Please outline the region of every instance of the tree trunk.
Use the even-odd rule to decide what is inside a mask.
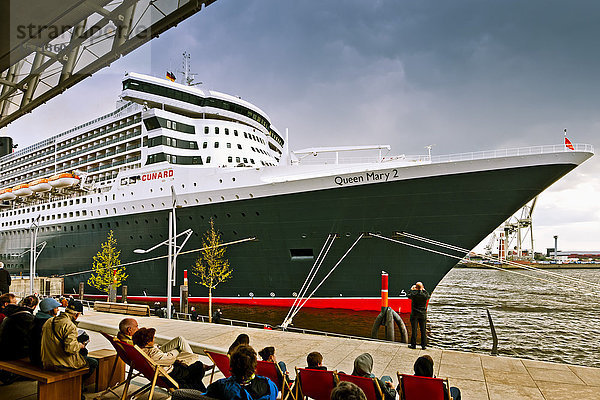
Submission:
[[[209,323],[212,323],[212,288],[209,287],[209,304],[208,313]]]

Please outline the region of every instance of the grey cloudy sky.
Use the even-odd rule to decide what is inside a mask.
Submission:
[[[369,144],[392,144],[393,153],[424,154],[426,145],[435,144],[434,155],[490,149],[562,143],[565,127],[572,142],[598,145],[600,80],[600,23],[600,2],[579,0],[565,1],[415,0],[357,1],[220,0],[193,17],[0,132],[14,136],[21,145],[27,145],[112,110],[120,89],[120,80],[127,70],[163,76],[167,69],[179,70],[183,51],[192,53],[192,67],[204,87],[242,96],[265,110],[279,130],[290,129],[291,149],[318,146]],[[559,248],[567,250],[600,250],[600,159],[593,158],[541,195],[534,217],[537,252],[553,246],[552,235],[559,234]]]

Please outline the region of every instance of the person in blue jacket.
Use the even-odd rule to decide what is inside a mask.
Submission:
[[[182,389],[174,391],[172,395],[172,400],[189,400],[200,399],[205,396],[219,400],[276,400],[278,393],[278,389],[274,383],[268,378],[256,375],[257,359],[257,353],[250,345],[240,344],[231,355],[230,362],[230,372],[233,374],[228,378],[219,379],[208,386],[206,393],[202,393],[196,390]]]

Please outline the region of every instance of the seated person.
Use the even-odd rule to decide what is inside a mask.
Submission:
[[[330,400],[367,400],[365,394],[360,387],[355,384],[351,382],[346,381],[342,381],[330,392]]]
[[[75,322],[83,312],[83,304],[77,300],[73,300],[63,312],[57,316],[48,319],[42,328],[41,355],[42,364],[44,369],[59,371],[89,367],[88,372],[82,376],[84,382],[93,373],[98,365],[98,360],[94,358],[82,355],[82,351],[85,350],[86,343],[80,343],[78,340],[78,331]]]
[[[308,354],[307,359],[307,369],[322,370],[327,370],[327,367],[326,367],[322,365],[323,357],[320,352],[312,352]]]
[[[238,345],[242,344],[249,345],[249,336],[246,334],[240,334],[230,346],[228,350],[227,355],[230,356]]]
[[[121,341],[128,344],[133,345],[132,337],[134,333],[138,330],[138,324],[136,320],[132,318],[126,318],[121,320],[119,324],[119,331],[116,338]]]
[[[0,325],[0,360],[14,360],[24,358],[29,356],[30,334],[34,322],[33,310],[37,305],[38,301],[36,296],[27,296],[21,301],[21,305],[9,304],[5,307],[4,311],[6,316]]]
[[[282,373],[286,375],[288,374],[286,364],[282,361],[277,362],[275,355],[275,348],[272,346],[268,346],[259,351],[258,353],[261,357],[263,361],[277,363]],[[281,375],[280,378],[282,378]]]
[[[156,330],[153,328],[140,328],[132,336],[133,343],[139,347],[157,364],[163,366],[166,372],[178,383],[180,388],[186,388],[204,391],[206,388],[202,381],[206,370],[204,364],[198,360],[198,355],[194,354],[187,341],[183,337],[178,337],[166,343],[160,347],[154,343],[154,339]]]
[[[42,300],[39,304],[39,310],[35,315],[32,328],[30,334],[30,339],[29,356],[31,363],[38,366],[42,366],[41,355],[42,328],[46,321],[53,317],[57,316],[61,304],[53,298],[49,297]]]
[[[380,379],[375,377],[372,373],[373,364],[373,360],[372,356],[368,353],[363,353],[356,358],[354,362],[354,367],[353,371],[351,375],[363,377],[375,378],[384,396],[384,400],[395,400],[396,394],[396,390],[392,387],[391,377],[387,376],[384,376]]]
[[[5,293],[0,296],[0,324],[2,321],[10,311],[12,307],[10,306],[16,306],[17,304],[17,297],[12,293]]]
[[[434,377],[434,362],[430,355],[425,355],[418,358],[415,362],[414,366],[415,376],[430,377]],[[461,393],[459,389],[455,387],[450,387],[450,394],[453,400],[461,400]],[[448,400],[448,396],[447,391],[444,391],[444,399]]]

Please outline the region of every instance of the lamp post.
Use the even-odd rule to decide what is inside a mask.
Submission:
[[[30,249],[28,250],[31,254],[30,255],[30,294],[33,295],[34,293],[34,279],[36,272],[36,265],[37,259],[45,247],[46,242],[42,242],[41,245],[42,246],[38,253],[37,248],[37,237],[39,228],[38,224],[41,216],[37,215],[39,216],[32,222],[30,229]]]
[[[177,257],[192,234],[194,230],[188,229],[178,234],[177,235],[176,218],[176,208],[178,208],[177,199],[173,186],[171,186],[172,198],[172,208],[169,214],[169,238],[166,240],[148,249],[135,249],[133,253],[142,254],[150,252],[159,247],[166,244],[168,246],[167,269],[167,315],[170,320],[172,314],[171,306],[172,292],[172,287],[175,286],[176,280],[176,261]],[[177,245],[177,238],[184,235],[185,237],[181,245]]]

